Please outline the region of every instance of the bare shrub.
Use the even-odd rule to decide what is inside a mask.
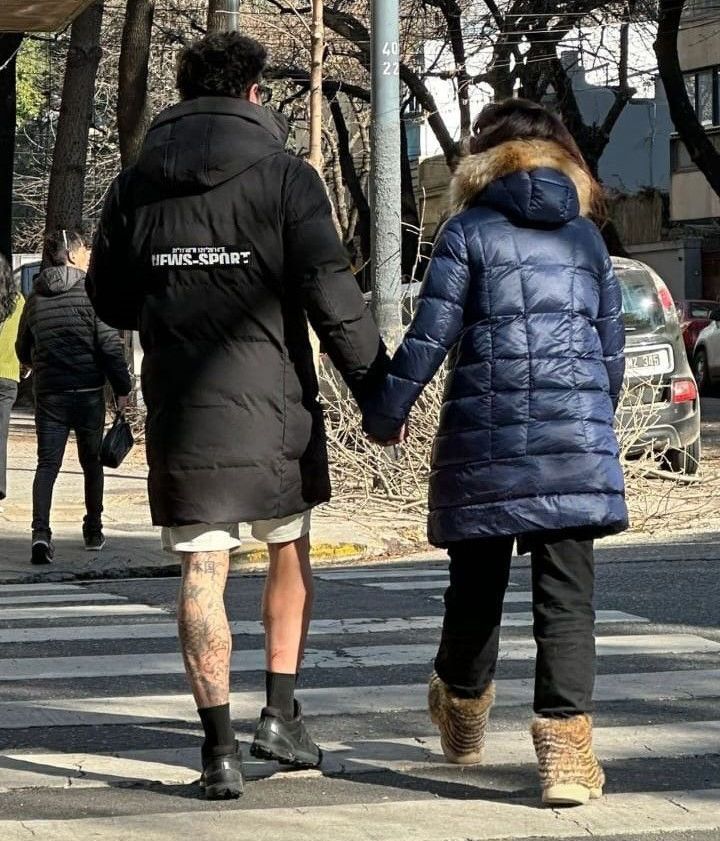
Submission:
[[[328,419],[328,440],[335,501],[342,507],[359,512],[408,515],[422,519],[426,512],[430,461],[447,374],[444,368],[424,391],[411,416],[409,444],[396,450],[372,445],[362,433],[360,413],[333,369],[325,368],[322,377],[322,391]],[[686,476],[661,468],[664,451],[650,436],[650,431],[657,422],[659,409],[659,392],[656,384],[645,382],[627,389],[623,397],[623,408],[618,414],[617,431],[633,531],[656,533],[663,529],[682,530],[690,528],[715,511],[720,490],[720,476]]]

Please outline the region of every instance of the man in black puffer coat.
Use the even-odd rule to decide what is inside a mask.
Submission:
[[[21,362],[33,370],[38,444],[38,463],[33,489],[32,564],[49,564],[53,556],[50,521],[52,495],[70,432],[75,431],[79,458],[84,473],[86,514],[82,527],[87,551],[101,551],[105,541],[102,530],[104,478],[100,455],[105,416],[104,385],[109,381],[116,395],[119,409],[124,409],[131,389],[131,382],[119,334],[97,318],[85,291],[85,274],[90,254],[80,234],[72,231],[61,231],[46,238],[45,252],[50,265],[38,277],[25,307],[15,350]]]
[[[313,167],[284,151],[289,129],[280,115],[262,106],[261,79],[268,55],[259,43],[234,33],[206,37],[182,52],[177,83],[183,101],[163,112],[153,123],[137,164],[121,174],[111,187],[96,240],[87,287],[100,317],[116,327],[139,330],[144,353],[142,380],[146,404],[150,502],[154,523],[163,527],[163,543],[183,558],[183,581],[178,610],[180,636],[187,670],[206,735],[202,755],[206,798],[238,797],[242,790],[241,768],[228,708],[230,639],[222,598],[231,550],[239,545],[238,523],[251,523],[254,537],[269,544],[270,567],[263,605],[267,656],[267,701],[252,749],[255,756],[272,757],[297,767],[318,765],[321,753],[306,733],[294,693],[312,601],[308,535],[311,509],[331,497],[325,437],[308,329],[308,319],[355,396],[361,401],[384,369],[385,351],[335,231],[325,188]]]

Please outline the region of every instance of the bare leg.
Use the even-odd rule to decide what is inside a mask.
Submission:
[[[183,576],[178,602],[178,630],[186,671],[198,708],[215,707],[229,703],[229,682],[232,639],[225,611],[224,593],[229,567],[229,553],[225,551],[206,553],[182,553]]]
[[[269,545],[270,565],[263,598],[263,619],[266,635],[266,667],[269,672],[284,674],[296,674],[301,664],[312,610],[314,592],[310,558],[310,541],[307,535],[293,542]]]

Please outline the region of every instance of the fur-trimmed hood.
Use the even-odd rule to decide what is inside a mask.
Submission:
[[[501,144],[483,153],[467,156],[460,161],[451,183],[451,209],[454,214],[479,203],[493,205],[513,216],[520,216],[523,221],[556,224],[567,222],[578,215],[590,216],[593,194],[592,177],[558,144],[548,140],[516,140]]]

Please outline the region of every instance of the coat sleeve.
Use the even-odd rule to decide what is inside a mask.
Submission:
[[[123,344],[117,331],[96,318],[96,331],[95,342],[101,366],[116,396],[128,396],[133,388],[127,364],[125,360]]]
[[[314,168],[298,160],[291,170],[286,183],[284,237],[286,276],[299,284],[300,299],[310,322],[326,352],[360,404],[377,386],[385,372],[388,362],[386,349],[350,267],[349,260],[335,229],[326,190]]]
[[[23,366],[30,367],[32,364],[32,354],[34,342],[31,324],[32,298],[30,298],[22,310],[15,346],[16,355],[19,361]]]
[[[600,283],[600,301],[598,317],[595,323],[601,342],[604,360],[608,374],[610,394],[614,409],[617,410],[625,372],[625,330],[622,312],[622,297],[621,288],[610,258],[606,256]]]
[[[121,175],[110,187],[96,232],[86,282],[86,289],[98,317],[107,324],[121,330],[138,330],[141,301],[136,281],[137,273],[128,263],[129,247],[129,227],[126,210],[122,205],[120,185]]]
[[[437,242],[419,300],[413,321],[391,364],[389,373],[382,388],[368,404],[364,417],[364,430],[382,442],[395,437],[407,419],[411,409],[425,387],[431,380],[459,338],[464,324],[464,314],[470,277],[466,239],[462,224],[456,216],[443,229]]]

